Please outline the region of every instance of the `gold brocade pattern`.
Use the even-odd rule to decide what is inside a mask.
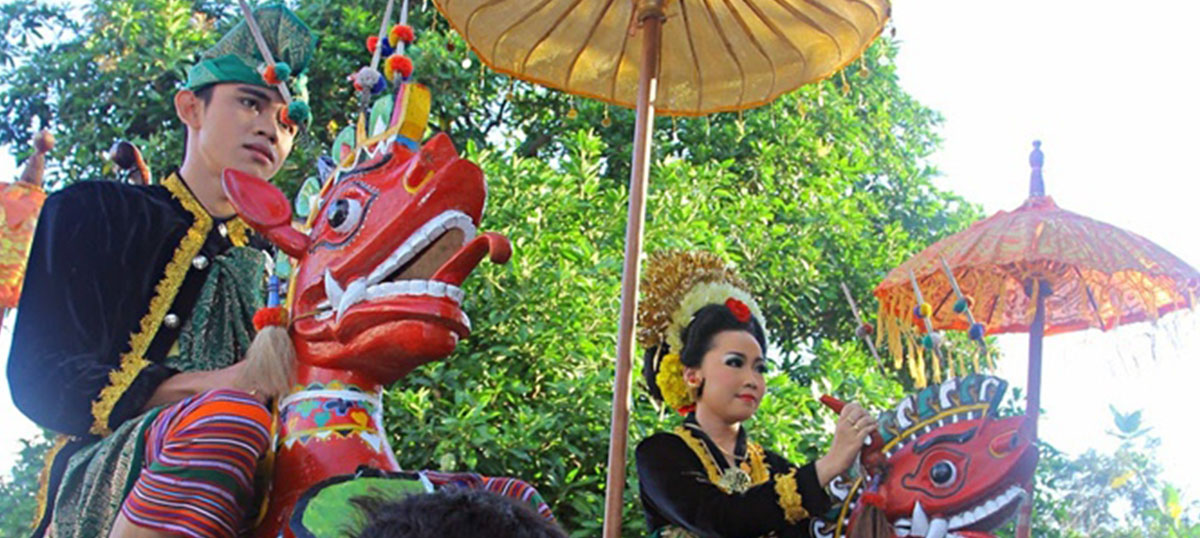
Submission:
[[[92,404],[93,423],[91,433],[103,436],[111,433],[108,423],[111,413],[117,402],[142,369],[149,365],[145,355],[177,293],[193,259],[199,252],[212,226],[212,220],[208,213],[190,193],[177,174],[172,174],[164,179],[161,183],[184,208],[193,215],[193,223],[182,238],[156,287],[147,312],[141,320],[138,329],[130,338],[129,351],[121,356],[120,367],[109,374],[110,385],[101,390],[99,397]]]
[[[795,477],[796,469],[792,468],[787,474],[780,473],[775,476],[775,491],[779,498],[778,502],[784,513],[785,519],[789,524],[794,524],[807,517],[808,513],[802,503],[802,497],[799,493]]]
[[[704,251],[664,251],[652,255],[646,265],[641,284],[642,296],[638,310],[638,341],[645,350],[659,345],[665,341],[665,336],[670,329],[676,311],[689,291],[700,283],[723,282],[744,290],[749,286],[718,256]],[[674,349],[677,354],[682,350]]]
[[[769,478],[769,476],[765,462],[765,453],[760,444],[754,443],[747,443],[747,450],[749,461],[749,468],[745,469],[746,462],[743,462],[743,468],[750,474],[752,484],[758,484],[765,483]]]
[[[48,493],[50,477],[53,463],[61,450],[72,438],[66,435],[58,435],[53,445],[45,454],[43,458],[43,468],[39,475],[39,482],[35,515],[30,528],[36,528],[37,526],[45,516],[48,508]]]
[[[700,460],[711,483],[715,485],[727,494],[744,492],[745,488],[739,491],[726,486],[731,482],[719,469],[714,457],[702,441],[686,428],[678,426],[674,431],[697,456]],[[765,454],[761,446],[756,443],[747,442],[747,461],[742,462],[738,467],[728,469],[739,471],[747,476],[749,480],[747,488],[765,483],[770,478],[765,463]]]
[[[234,218],[227,223],[228,236],[232,244],[237,247],[246,247],[249,243],[249,226],[239,217]]]

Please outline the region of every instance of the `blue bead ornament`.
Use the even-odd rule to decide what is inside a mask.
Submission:
[[[969,328],[968,335],[970,339],[978,341],[982,340],[986,331],[986,327],[981,323],[975,323]]]

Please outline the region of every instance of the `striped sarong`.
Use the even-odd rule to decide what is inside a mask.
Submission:
[[[528,505],[540,516],[550,522],[557,522],[550,508],[543,498],[532,485],[519,479],[504,477],[489,477],[471,473],[461,472],[457,473],[432,471],[421,471],[420,473],[430,480],[435,486],[439,488],[448,486],[481,489],[517,500]]]
[[[255,465],[268,446],[270,414],[262,404],[245,393],[231,390],[215,390],[196,395],[165,408],[146,432],[145,466],[120,510],[134,524],[145,528],[192,537],[234,537],[247,527],[246,508],[253,503]]]

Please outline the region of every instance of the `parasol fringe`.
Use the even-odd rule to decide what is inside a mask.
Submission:
[[[934,384],[941,384],[941,366],[939,358],[935,353],[934,355],[930,357],[930,360],[932,368],[932,377]]]

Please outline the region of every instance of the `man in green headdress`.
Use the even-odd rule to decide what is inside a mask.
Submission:
[[[313,55],[315,36],[291,11],[281,6],[263,6],[253,16],[272,61],[266,62],[250,26],[243,20],[190,69],[186,86],[175,95],[174,105],[188,135],[180,168],[152,187],[102,181],[80,182],[47,198],[34,239],[8,365],[9,383],[16,406],[38,424],[61,434],[43,475],[42,508],[34,535],[94,537],[113,536],[235,536],[244,530],[256,514],[254,478],[258,460],[268,447],[271,416],[262,402],[274,395],[242,374],[242,359],[254,334],[252,317],[264,300],[264,251],[268,247],[237,218],[219,183],[227,167],[269,178],[279,170],[309,117],[302,90],[304,74]]]

